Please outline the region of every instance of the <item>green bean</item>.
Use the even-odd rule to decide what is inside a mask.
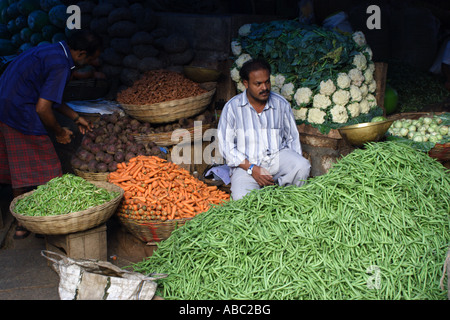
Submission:
[[[449,172],[439,163],[427,155],[407,146],[390,142],[378,142],[354,151],[334,164],[327,174],[310,179],[302,188],[273,186],[253,191],[241,200],[229,202],[213,208],[191,220],[160,244],[152,256],[132,266],[136,271],[144,273],[157,272],[170,274],[167,278],[158,280],[158,291],[165,299],[445,299],[447,294],[439,289],[439,281],[449,242],[450,182]],[[372,266],[378,267],[381,287],[372,289],[367,285],[370,275],[365,271]]]
[[[31,216],[43,216],[58,215],[81,211],[108,202],[116,197],[120,194],[115,191],[111,192],[103,188],[100,188],[80,177],[70,174],[64,174],[63,176],[54,178],[45,184],[37,187],[35,191],[17,200],[15,204],[14,211],[19,214]]]

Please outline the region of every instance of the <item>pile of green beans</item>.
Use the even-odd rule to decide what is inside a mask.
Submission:
[[[18,200],[15,205],[14,211],[20,214],[30,216],[50,216],[66,214],[80,211],[88,209],[92,207],[100,205],[113,199],[120,194],[115,191],[109,191],[103,188],[100,188],[80,177],[72,174],[65,174],[59,177],[54,178],[45,184],[38,186],[34,192]]]
[[[446,299],[447,294],[439,285],[450,238],[450,178],[449,171],[441,164],[427,155],[406,145],[393,142],[368,143],[364,149],[358,149],[338,161],[326,174],[311,179],[302,187],[268,187],[250,193],[242,199],[214,207],[196,217],[172,233],[171,237],[161,242],[152,256],[132,265],[135,271],[147,274],[155,272],[169,274],[167,278],[159,280],[158,294],[167,299],[379,299]]]

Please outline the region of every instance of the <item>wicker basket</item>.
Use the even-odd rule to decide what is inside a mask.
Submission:
[[[195,126],[190,128],[180,128],[183,130],[177,131],[178,130],[167,132],[158,133],[152,134],[138,134],[134,135],[134,139],[138,142],[144,143],[153,142],[157,144],[155,145],[162,146],[171,146],[176,144],[180,142],[179,140],[185,141],[185,134],[187,137],[188,131],[191,139],[190,141],[194,141],[194,134]],[[210,123],[202,126],[201,131],[202,134],[200,138],[201,140],[203,137],[203,133],[211,127]],[[175,141],[172,140],[172,136],[174,137]]]
[[[106,222],[115,212],[123,196],[123,189],[111,183],[98,181],[91,181],[94,185],[108,190],[109,191],[116,191],[120,193],[117,197],[103,204],[81,211],[62,215],[48,216],[28,216],[16,213],[14,210],[18,200],[34,192],[32,191],[24,194],[13,199],[10,206],[10,211],[15,218],[28,230],[35,233],[49,235],[66,234],[84,231],[93,228]]]
[[[208,89],[209,91],[200,95],[192,97],[147,105],[141,105],[121,104],[122,107],[127,114],[136,119],[147,122],[157,124],[174,122],[184,118],[189,118],[203,112],[211,102],[216,90],[209,85]]]
[[[82,171],[78,169],[73,168],[75,174],[89,181],[108,181],[109,172],[99,173],[90,172]]]
[[[150,244],[164,240],[168,238],[174,230],[184,225],[190,218],[186,218],[170,220],[162,221],[138,221],[134,219],[126,218],[120,215],[118,215],[120,221],[123,226],[133,235],[142,241]]]
[[[436,145],[428,152],[429,156],[441,161],[450,161],[450,143],[440,144],[436,143]],[[444,112],[435,112],[437,113],[429,112],[408,112],[406,113],[401,113],[390,116],[388,118],[393,120],[408,119],[416,120],[422,117],[427,116],[440,115]]]

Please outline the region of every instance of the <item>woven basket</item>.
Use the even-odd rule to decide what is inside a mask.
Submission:
[[[211,102],[216,90],[217,89],[213,88],[207,92],[197,96],[147,105],[141,105],[121,104],[122,107],[127,114],[138,120],[156,124],[174,122],[184,118],[189,118],[203,112]]]
[[[110,191],[115,191],[120,192],[119,196],[103,204],[81,211],[62,215],[48,216],[28,216],[16,213],[14,212],[15,205],[19,199],[27,196],[35,191],[28,192],[13,199],[10,205],[10,211],[15,218],[28,230],[34,233],[50,235],[65,234],[84,231],[93,228],[106,222],[115,212],[123,196],[123,189],[111,183],[99,181],[91,181],[92,184]]]
[[[126,218],[120,215],[118,215],[120,221],[123,226],[133,235],[142,241],[150,244],[164,240],[170,237],[171,233],[176,229],[184,225],[190,218],[186,218],[170,220],[162,221],[138,221],[134,219]]]
[[[88,172],[82,171],[78,169],[73,168],[75,174],[89,181],[108,181],[108,178],[109,172],[101,173]]]
[[[436,143],[436,145],[428,152],[429,156],[441,161],[450,161],[450,143],[440,144]],[[422,117],[427,116],[432,117],[430,116],[443,114],[443,112],[431,113],[433,112],[409,112],[403,113],[395,114],[387,118],[395,120],[408,119],[416,120]]]
[[[190,128],[182,128],[182,130],[178,130],[167,132],[158,133],[152,134],[138,134],[134,135],[134,139],[138,142],[143,143],[153,142],[160,146],[171,146],[177,144],[181,141],[186,142],[187,137],[189,132],[190,137],[190,141],[194,141],[194,134],[195,126]],[[203,137],[203,133],[212,126],[209,124],[205,125],[202,125],[200,139],[204,138]],[[172,139],[172,135],[175,140],[174,142]]]

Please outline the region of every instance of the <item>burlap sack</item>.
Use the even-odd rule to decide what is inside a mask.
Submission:
[[[154,277],[148,277],[138,273],[124,270],[106,261],[102,261],[91,259],[73,259],[54,252],[43,250],[41,255],[53,262],[53,267],[60,277],[60,281],[58,291],[61,300],[151,300],[154,296],[157,286],[155,280],[168,276],[163,274],[155,274]],[[58,259],[52,256],[58,257]]]

